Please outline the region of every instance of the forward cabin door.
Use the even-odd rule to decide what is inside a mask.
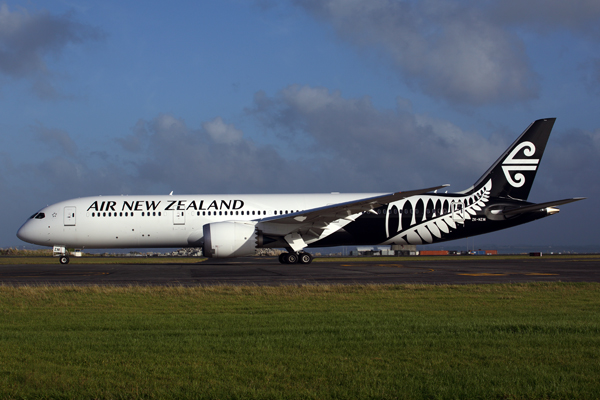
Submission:
[[[64,221],[64,226],[75,226],[76,224],[76,207],[74,206],[65,206],[64,209],[63,217]]]

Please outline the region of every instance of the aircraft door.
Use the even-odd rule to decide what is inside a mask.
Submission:
[[[64,222],[64,226],[75,226],[76,224],[76,207],[74,206],[65,206],[64,209],[63,218]]]
[[[452,204],[451,202],[452,219],[457,222],[461,223],[464,222],[464,204],[461,202],[453,202]]]
[[[185,225],[185,211],[181,210],[175,210],[173,213],[173,224],[176,225]]]

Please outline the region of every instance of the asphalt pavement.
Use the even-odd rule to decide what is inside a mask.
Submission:
[[[470,259],[455,259],[429,260],[425,258],[404,261],[392,261],[382,257],[363,258],[348,262],[339,262],[320,259],[308,265],[280,265],[275,257],[253,257],[223,260],[207,260],[199,263],[183,264],[174,259],[172,263],[154,265],[150,258],[147,264],[60,264],[0,265],[0,284],[13,285],[179,285],[189,286],[226,284],[231,285],[290,285],[313,284],[394,284],[411,283],[434,284],[478,284],[549,281],[580,282],[600,282],[600,257],[586,258],[565,255],[558,257],[534,257],[522,259],[504,259],[491,256],[474,256]]]

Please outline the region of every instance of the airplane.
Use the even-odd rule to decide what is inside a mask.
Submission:
[[[526,201],[556,118],[535,120],[480,178],[468,189],[455,193],[436,193],[447,185],[393,193],[267,194],[231,195],[172,195],[104,196],[78,198],[60,202],[43,208],[31,216],[18,230],[17,235],[23,242],[52,247],[61,264],[69,263],[68,249],[201,247],[205,257],[224,258],[254,255],[257,248],[286,248],[279,258],[281,264],[312,263],[313,257],[305,248],[362,245],[422,245],[458,239],[504,229],[556,214],[559,210],[556,206],[584,199],[580,197],[534,204]]]

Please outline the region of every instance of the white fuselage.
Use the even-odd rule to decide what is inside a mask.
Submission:
[[[74,248],[135,248],[200,246],[203,236],[203,225],[224,221],[247,221],[258,220],[378,195],[377,193],[344,194],[332,193],[326,194],[222,195],[140,196],[103,196],[79,198],[57,203],[42,209],[26,222],[18,231],[18,237],[26,242],[46,246],[59,245]]]

